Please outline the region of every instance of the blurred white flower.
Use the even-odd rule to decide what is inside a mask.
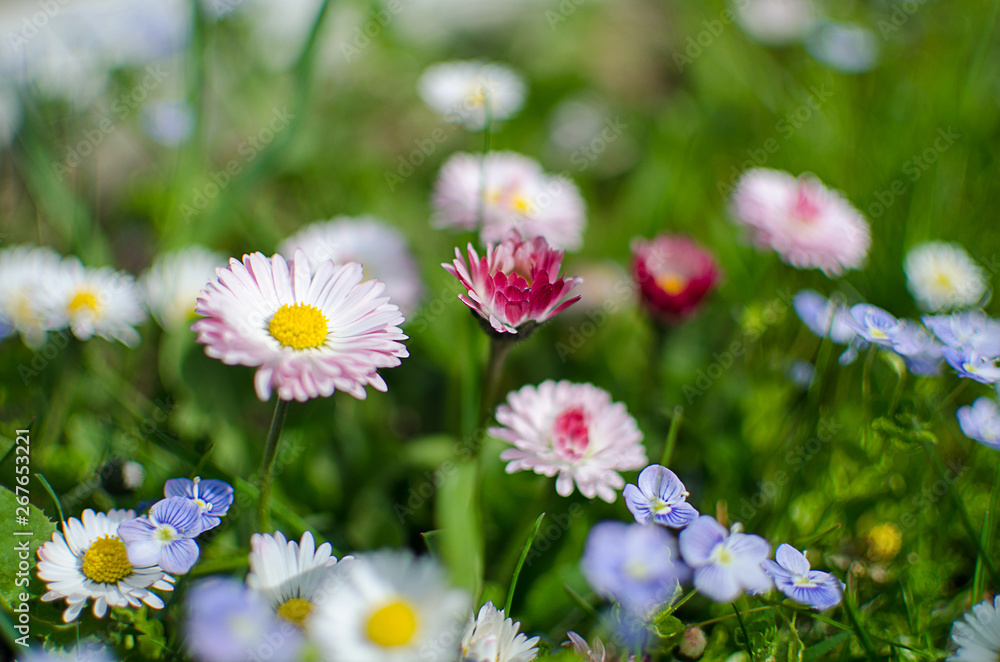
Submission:
[[[107,83],[109,71],[116,68],[143,67],[180,51],[186,43],[190,25],[189,9],[186,0],[147,0],[137,3],[126,0],[76,0],[71,3],[58,3],[50,10],[39,11],[40,5],[35,2],[6,3],[0,13],[0,31],[5,37],[0,45],[0,73],[23,84],[37,87],[43,94],[85,105],[102,92]]]
[[[139,299],[134,280],[132,276],[108,267],[87,268],[75,257],[68,257],[63,259],[51,282],[41,295],[41,309],[49,329],[71,328],[74,335],[81,340],[89,340],[95,336],[110,340],[117,340],[129,346],[138,344],[140,337],[134,326],[144,321],[146,316]]]
[[[539,164],[528,157],[512,152],[491,152],[484,157],[478,154],[456,153],[443,166],[434,187],[432,203],[433,223],[436,227],[453,227],[463,229],[475,229],[481,220],[480,237],[483,243],[500,243],[516,230],[525,240],[543,236],[552,247],[572,251],[580,248],[586,220],[585,204],[575,184],[564,176],[546,174]]]
[[[484,129],[488,121],[493,122],[508,119],[521,109],[525,96],[525,85],[521,77],[510,68],[500,64],[477,61],[453,61],[433,65],[427,69],[418,81],[418,92],[423,101],[433,109],[443,115],[448,122],[463,124],[467,130],[478,131]]]
[[[160,255],[142,276],[139,283],[140,292],[146,306],[160,325],[167,330],[176,330],[184,328],[196,317],[195,310],[200,292],[216,275],[215,269],[226,265],[226,257],[199,246],[190,246],[173,252]]]
[[[391,303],[397,305],[406,317],[417,308],[423,295],[423,287],[418,268],[405,237],[401,232],[384,221],[370,216],[353,217],[339,216],[329,221],[318,222],[307,226],[280,244],[278,252],[290,259],[298,248],[303,250],[309,260],[312,269],[316,270],[323,261],[332,260],[339,265],[355,261],[364,267],[365,279],[375,278],[384,283]]]
[[[782,45],[797,41],[805,37],[812,29],[816,21],[816,11],[811,0],[734,0],[737,20],[744,31],[759,42],[769,45]]]
[[[983,270],[959,244],[944,242],[928,242],[912,248],[905,258],[904,269],[907,279],[907,287],[921,308],[930,312],[973,306],[980,302],[988,290]]]

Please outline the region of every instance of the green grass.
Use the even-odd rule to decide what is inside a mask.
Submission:
[[[758,662],[774,649],[800,659],[939,659],[953,620],[998,587],[996,525],[998,455],[961,435],[953,411],[988,390],[972,384],[947,403],[958,377],[903,377],[894,361],[875,355],[865,386],[864,358],[848,367],[808,332],[787,305],[787,293],[808,287],[883,306],[900,317],[920,314],[905,287],[902,258],[915,243],[939,238],[960,243],[997,278],[1000,232],[996,232],[1000,138],[997,1],[926,2],[895,31],[879,35],[879,21],[891,20],[893,2],[846,2],[831,10],[876,30],[881,64],[868,74],[842,75],[811,59],[800,46],[766,49],[731,24],[679,72],[673,56],[724,10],[722,3],[586,3],[551,30],[540,9],[512,34],[415,47],[387,29],[350,64],[308,44],[291,71],[269,73],[240,21],[200,24],[186,56],[188,100],[200,111],[196,138],[174,152],[142,139],[135,112],[115,126],[135,144],[139,158],[108,148],[59,181],[50,165],[103,117],[98,105],[79,114],[56,102],[32,99],[18,141],[2,155],[4,244],[39,243],[97,264],[140,272],[159,251],[198,242],[232,255],[272,250],[299,226],[338,214],[375,214],[401,229],[412,242],[428,290],[425,306],[407,325],[410,358],[384,374],[390,390],[359,402],[343,394],[290,407],[283,439],[291,458],[274,481],[274,524],[294,537],[308,527],[343,552],[406,546],[438,553],[486,599],[508,604],[523,628],[558,646],[567,630],[598,633],[600,605],[578,568],[588,527],[604,519],[631,520],[625,505],[556,498],[551,479],[503,472],[497,440],[484,441],[481,465],[434,474],[452,462],[473,430],[488,344],[439,265],[473,237],[429,229],[429,195],[440,164],[456,151],[480,149],[482,138],[442,123],[416,97],[415,80],[429,63],[450,57],[486,57],[521,69],[531,86],[526,108],[491,135],[492,148],[520,151],[572,176],[587,199],[589,224],[583,250],[564,261],[568,275],[603,259],[627,265],[630,239],[666,231],[690,233],[716,253],[727,277],[699,316],[671,332],[659,354],[650,322],[626,303],[563,361],[557,347],[573,345],[587,317],[572,309],[512,350],[499,392],[551,378],[590,382],[609,391],[639,421],[651,461],[660,457],[671,432],[670,466],[683,477],[699,510],[744,523],[748,532],[813,550],[818,565],[846,581],[853,606],[815,617],[784,604],[748,599],[739,612],[696,596],[673,615],[686,624],[707,623],[709,659],[721,659],[748,646]],[[149,323],[138,348],[72,340],[23,380],[36,355],[15,339],[4,340],[0,362],[1,452],[7,452],[15,428],[33,424],[32,471],[44,474],[71,517],[87,508],[129,507],[158,495],[165,479],[194,473],[236,481],[258,468],[273,406],[254,397],[251,370],[209,360],[189,333],[175,338]],[[866,268],[837,279],[795,270],[747,245],[728,218],[724,191],[755,156],[757,165],[815,174],[866,213],[874,240]],[[548,117],[560,100],[583,91],[595,92],[627,128],[587,167],[579,170],[547,144]],[[114,496],[101,487],[65,501],[115,455],[141,461],[149,474],[138,493]],[[228,568],[246,552],[254,524],[253,507],[243,508],[203,551],[204,567]],[[295,117],[249,161],[236,147],[285,107]],[[204,210],[188,215],[184,209],[232,158],[241,171]],[[391,191],[385,177],[437,129],[447,137]],[[786,377],[797,359],[818,364],[815,385],[805,392]],[[872,543],[872,527],[895,525],[900,546],[888,552]],[[176,632],[180,599],[154,617]],[[134,85],[141,73],[122,71],[107,98]],[[35,482],[32,501],[54,519],[50,496]],[[531,539],[550,543],[521,567],[522,546]],[[482,512],[472,515],[455,506],[483,494]],[[746,350],[729,363],[719,358],[734,341]],[[714,364],[723,370],[705,389],[698,380]],[[958,134],[944,149],[934,147],[940,131]],[[0,466],[6,486],[14,469],[9,456]],[[677,406],[683,407],[683,423],[670,427]],[[506,597],[517,564],[517,591]],[[39,607],[39,622],[58,616]],[[324,20],[341,17],[334,2]],[[935,163],[916,163],[933,149]]]

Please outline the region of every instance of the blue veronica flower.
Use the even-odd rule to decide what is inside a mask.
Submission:
[[[990,448],[1000,450],[1000,408],[992,398],[980,397],[970,405],[959,408],[956,413],[962,432],[968,437]]]
[[[812,290],[801,290],[793,296],[793,306],[797,314],[804,324],[816,335],[820,337],[828,337],[837,344],[847,344],[855,336],[855,332],[846,322],[846,317],[850,315],[845,306],[837,304]]]
[[[608,521],[595,525],[590,531],[581,564],[584,575],[597,593],[617,601],[625,611],[637,618],[646,618],[657,607],[672,597],[679,586],[690,578],[690,570],[681,562],[675,538],[663,528]]]
[[[850,308],[850,314],[844,317],[845,324],[864,340],[870,343],[891,348],[893,343],[893,338],[899,328],[899,321],[892,315],[883,309],[867,304],[858,304]]]
[[[199,508],[203,525],[203,530],[208,530],[220,524],[221,517],[225,515],[234,500],[234,488],[222,480],[212,479],[202,480],[199,476],[193,480],[182,478],[171,479],[165,482],[164,493],[166,497],[184,497],[193,501]]]
[[[770,555],[771,545],[760,536],[741,533],[735,526],[732,533],[727,534],[725,528],[709,515],[702,515],[680,532],[679,546],[683,559],[694,571],[693,586],[709,598],[718,602],[732,602],[744,591],[754,594],[767,592],[772,587],[772,583],[761,563]]]
[[[922,318],[923,323],[939,340],[948,346],[958,350],[972,350],[983,356],[995,357],[1000,356],[1000,321],[991,319],[981,310],[973,309],[954,313],[950,315],[927,315]]]
[[[193,539],[203,531],[200,511],[192,501],[183,497],[171,497],[155,503],[147,516],[124,521],[119,525],[118,535],[125,544],[130,563],[140,567],[159,566],[166,572],[173,574],[183,574],[189,571],[199,557],[199,547]]]
[[[971,379],[984,384],[992,384],[1000,381],[1000,369],[996,365],[997,359],[983,356],[973,350],[960,350],[945,346],[942,350],[945,360],[958,372],[959,376]]]
[[[788,544],[781,544],[775,552],[775,561],[768,559],[763,562],[763,567],[773,580],[776,586],[784,595],[798,603],[807,605],[821,611],[837,605],[842,601],[843,585],[836,577],[829,573],[813,570],[804,554]]]
[[[203,662],[242,662],[248,659],[268,659],[274,662],[287,662],[297,659],[302,648],[303,640],[298,628],[290,622],[280,621],[272,609],[261,597],[237,580],[228,577],[204,579],[191,586],[186,598],[187,619],[185,623],[186,645],[193,658]]]
[[[910,372],[916,375],[925,376],[938,374],[943,356],[942,352],[943,346],[922,326],[912,320],[902,319],[892,335],[892,348],[895,352],[903,357]]]
[[[623,494],[628,508],[639,524],[648,524],[651,520],[660,525],[681,529],[698,516],[698,511],[685,500],[689,495],[680,479],[669,469],[660,465],[650,465],[641,472],[638,478],[638,486],[631,484],[625,486]]]

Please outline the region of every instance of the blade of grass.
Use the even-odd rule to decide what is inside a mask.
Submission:
[[[59,499],[52,487],[42,473],[34,473],[35,477],[40,481],[54,503],[59,516],[60,523],[65,523],[65,519],[62,507]]]
[[[740,628],[744,636],[745,642],[745,649],[751,661],[751,662],[755,662],[755,659],[748,630],[747,629],[742,615],[735,601],[732,606]]]
[[[850,590],[844,590],[843,603],[852,627],[861,645],[871,662],[878,662],[878,655],[871,641],[867,632],[863,627],[858,617]]]
[[[523,547],[510,582],[504,609],[506,615],[509,616],[513,598],[517,582],[524,563],[529,552],[539,531],[546,514],[543,512],[538,517]]]
[[[679,405],[674,408],[670,426],[662,455],[660,464],[665,467],[669,467],[669,463],[671,459],[679,432],[683,419],[684,408]]]
[[[982,530],[974,575],[972,594],[972,602],[976,603],[983,599],[986,575],[984,564],[985,558],[981,551],[991,549],[995,530],[995,514],[1000,506],[1000,462],[998,462],[990,499],[987,509],[984,515]]]

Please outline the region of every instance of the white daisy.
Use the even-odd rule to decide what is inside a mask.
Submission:
[[[326,658],[356,662],[453,662],[457,657],[463,625],[470,606],[469,595],[449,585],[443,568],[433,559],[415,557],[407,552],[378,552],[362,555],[348,564],[338,564],[332,588],[316,603],[316,610],[306,627]]]
[[[992,603],[988,600],[973,606],[970,612],[965,614],[964,621],[958,620],[954,622],[950,638],[959,647],[955,654],[947,658],[947,662],[996,662],[1000,657],[1000,599],[998,595]]]
[[[305,227],[281,243],[277,251],[287,257],[292,257],[297,249],[304,250],[312,269],[316,270],[323,261],[332,260],[338,264],[356,262],[363,265],[366,278],[375,278],[386,284],[385,293],[406,317],[415,310],[423,294],[423,288],[417,266],[406,240],[402,233],[382,220],[369,216],[353,217],[338,216],[329,221],[314,223]]]
[[[928,242],[912,248],[905,258],[904,267],[908,288],[920,307],[930,312],[977,305],[986,293],[987,285],[983,270],[959,244],[945,242]]]
[[[134,326],[144,320],[146,316],[140,302],[132,276],[106,267],[92,269],[84,267],[76,257],[68,257],[63,260],[50,287],[42,291],[42,306],[49,328],[61,328],[70,327],[75,336],[81,340],[88,340],[95,336],[110,340],[116,340],[133,347],[141,339]]]
[[[474,229],[481,222],[480,237],[483,244],[503,242],[515,231],[525,240],[543,236],[553,248],[573,251],[581,247],[586,221],[585,203],[576,185],[566,177],[546,173],[538,163],[528,157],[512,152],[491,152],[484,157],[478,154],[456,153],[444,164],[435,185],[432,202],[433,224],[437,227],[452,227],[462,229]]]
[[[477,617],[470,617],[461,641],[461,662],[530,662],[537,657],[539,636],[530,638],[519,632],[520,623],[505,617],[504,610],[498,610],[490,600],[481,608]]]
[[[256,533],[251,536],[251,551],[249,557],[250,571],[246,578],[247,585],[269,602],[276,613],[301,628],[313,610],[315,598],[323,591],[331,570],[338,562],[329,543],[323,543],[317,549],[312,533],[306,532],[302,535],[301,542],[288,541],[280,531],[272,535]],[[354,557],[346,556],[341,561],[347,561]]]
[[[199,246],[190,246],[180,250],[158,256],[151,266],[140,278],[139,287],[144,303],[161,327],[168,330],[177,329],[196,318],[197,299],[201,291],[215,276],[215,269],[226,264],[226,257]]]
[[[164,601],[149,589],[172,591],[174,578],[166,574],[157,566],[134,568],[129,561],[125,545],[116,533],[120,522],[136,518],[133,510],[112,510],[107,513],[95,513],[89,508],[82,513],[82,521],[72,517],[63,524],[63,531],[53,533],[52,538],[38,549],[38,577],[47,583],[48,591],[40,598],[46,602],[65,598],[69,607],[63,612],[63,621],[68,622],[74,621],[90,599],[94,599],[93,614],[101,619],[110,607],[139,607],[141,602],[155,609],[163,608]]]
[[[388,388],[377,369],[397,366],[409,354],[400,341],[407,338],[397,326],[404,321],[397,307],[382,295],[385,285],[375,279],[362,283],[363,269],[355,263],[339,266],[328,260],[312,272],[305,254],[299,250],[291,263],[278,254],[269,259],[259,252],[244,256],[242,261],[232,258],[228,268],[217,270],[218,278],[209,283],[199,298],[198,313],[207,316],[191,325],[208,355],[230,365],[237,364],[256,367],[255,386],[259,399],[267,401],[275,389],[281,399],[305,401],[311,398],[331,396],[338,389],[361,399],[366,397],[365,385],[384,392]]]
[[[525,84],[519,75],[506,66],[478,61],[453,61],[433,65],[424,72],[418,83],[418,93],[426,104],[443,115],[450,122],[463,124],[465,128],[474,131],[482,130],[488,122],[507,119],[517,113],[523,105],[525,94]]]
[[[500,426],[490,428],[488,433],[516,447],[502,451],[501,460],[508,461],[507,474],[526,469],[547,476],[558,475],[555,488],[561,496],[570,496],[575,486],[587,498],[597,497],[612,503],[625,483],[619,472],[639,469],[647,465],[646,453],[642,443],[642,434],[622,403],[613,403],[607,392],[592,385],[549,380],[536,387],[529,385],[509,394],[506,403],[497,408],[496,419]]]
[[[0,251],[0,322],[4,322],[20,333],[25,344],[33,348],[39,348],[46,343],[48,327],[45,313],[42,306],[45,297],[40,295],[41,289],[51,282],[59,269],[61,257],[49,248],[23,245]]]

